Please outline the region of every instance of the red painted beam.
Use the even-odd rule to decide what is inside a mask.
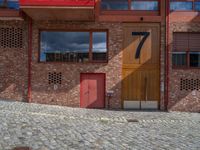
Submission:
[[[32,18],[29,18],[28,29],[29,38],[28,41],[28,101],[30,104],[31,100],[31,80],[32,76],[31,72],[32,68]]]
[[[20,0],[20,6],[61,6],[59,7],[63,6],[62,7],[70,6],[74,7],[72,6],[90,7],[93,7],[95,4],[94,0]]]
[[[165,107],[166,111],[168,109],[169,97],[169,55],[170,49],[169,44],[170,44],[169,40],[170,28],[170,0],[166,0],[166,84],[165,88],[166,86],[165,95]]]

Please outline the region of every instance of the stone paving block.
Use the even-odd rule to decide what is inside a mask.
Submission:
[[[171,149],[192,150],[196,150],[200,149],[200,114],[196,113],[180,113],[172,112],[168,113],[162,112],[148,112],[120,111],[94,110],[90,110],[78,108],[73,108],[35,104],[31,104],[16,102],[11,103],[0,101],[0,150],[12,150],[13,147],[26,145],[32,148],[32,150],[48,150],[87,149],[87,150],[92,149],[115,149],[119,150],[134,149],[142,150],[157,149]],[[129,122],[126,120],[138,120],[133,122]]]

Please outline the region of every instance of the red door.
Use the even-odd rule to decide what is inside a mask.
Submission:
[[[80,98],[80,107],[85,108],[104,108],[105,104],[105,74],[97,73],[85,73],[81,74],[81,81]]]

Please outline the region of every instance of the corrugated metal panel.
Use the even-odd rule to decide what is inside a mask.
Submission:
[[[189,36],[189,47],[190,51],[200,51],[200,34],[198,33],[190,33]]]
[[[173,50],[176,51],[184,51],[188,50],[189,46],[189,44],[188,40],[189,34],[187,33],[174,33],[173,36]]]
[[[200,51],[200,33],[174,33],[173,36],[173,50],[176,51]]]

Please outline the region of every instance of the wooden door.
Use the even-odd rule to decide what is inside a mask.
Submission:
[[[81,74],[81,82],[80,99],[80,106],[83,108],[104,108],[105,104],[105,74],[95,73],[85,73]]]
[[[122,97],[124,108],[135,108],[139,109],[144,108],[157,108],[160,100],[160,70],[159,66],[160,56],[160,29],[159,24],[124,24],[124,39],[123,59],[122,74],[123,78],[122,85]]]

